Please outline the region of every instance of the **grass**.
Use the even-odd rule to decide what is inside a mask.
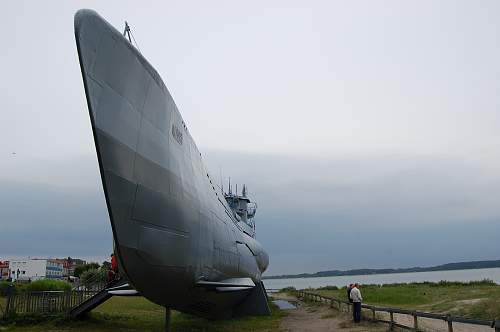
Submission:
[[[99,332],[110,331],[164,331],[164,321],[165,309],[141,297],[114,297],[95,309],[87,319],[78,321],[70,320],[62,317],[25,324],[9,325],[0,331],[33,332],[49,331],[56,332],[66,331],[71,332],[82,331],[80,332],[93,331]],[[282,318],[286,313],[278,309],[274,304],[270,303],[272,315],[264,317],[247,317],[221,321],[212,321],[177,312],[172,312],[172,331],[203,332],[227,332],[238,331],[247,332],[251,331],[258,332],[278,330]]]
[[[41,279],[28,283],[0,281],[0,295],[4,297],[7,293],[8,286],[13,286],[15,292],[20,292],[43,291],[67,291],[71,290],[71,285],[67,282],[62,280],[46,279]]]
[[[448,313],[475,318],[494,319],[500,316],[500,286],[488,281],[481,282],[461,283],[454,282],[396,284],[382,285],[366,285],[361,287],[364,302],[370,304],[428,311]],[[330,288],[323,288],[312,291],[322,295],[335,297],[347,300],[346,287],[338,289]]]
[[[7,299],[5,297],[1,296],[0,297],[0,318],[3,315],[6,308]]]
[[[25,286],[24,290],[28,292],[35,291],[69,291],[71,290],[71,286],[68,282],[60,280],[42,279],[41,280],[37,280],[29,283]]]

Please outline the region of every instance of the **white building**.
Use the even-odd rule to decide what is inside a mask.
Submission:
[[[63,274],[63,263],[55,260],[49,259],[15,259],[10,261],[9,265],[10,275],[13,280],[30,280],[32,281],[40,279],[49,278],[57,279],[58,278],[62,278]]]

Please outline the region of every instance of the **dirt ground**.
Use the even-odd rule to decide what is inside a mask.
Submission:
[[[283,296],[283,295],[272,295],[276,299],[284,299],[292,302],[298,305],[298,309],[288,310],[288,315],[283,320],[281,324],[281,330],[284,332],[313,332],[326,331],[359,332],[378,332],[387,331],[387,326],[364,321],[357,324],[353,324],[351,316],[347,313],[341,313],[336,310],[330,308],[326,305],[312,304],[306,304],[288,295]]]
[[[448,326],[446,321],[436,320],[437,319],[418,318],[419,329],[426,332],[448,332]],[[453,332],[491,332],[495,329],[490,328],[492,327],[474,325],[459,323],[453,323]],[[395,314],[394,319],[397,323],[408,326],[413,326],[413,317],[408,315],[401,315]],[[389,314],[384,315],[378,314],[380,319],[389,320]]]
[[[353,324],[351,313],[343,312],[331,308],[326,304],[322,304],[306,303],[299,301],[294,297],[287,294],[273,294],[273,299],[281,299],[289,301],[298,305],[298,309],[288,310],[289,314],[283,320],[281,324],[281,330],[285,332],[294,332],[298,331],[311,332],[327,331],[352,332],[377,332],[388,331],[388,325],[381,323],[372,323],[368,321],[363,321],[358,324]],[[419,327],[422,331],[431,332],[448,332],[447,322],[438,320],[419,318]],[[453,328],[455,332],[490,332],[493,330],[489,327],[477,326],[466,324],[454,323]],[[413,326],[413,320],[412,316],[394,314],[394,318],[397,323],[408,326]],[[379,319],[389,320],[388,314],[385,316],[378,314]]]

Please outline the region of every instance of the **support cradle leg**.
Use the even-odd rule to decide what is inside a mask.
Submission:
[[[171,332],[171,309],[167,307],[165,309],[165,332]]]

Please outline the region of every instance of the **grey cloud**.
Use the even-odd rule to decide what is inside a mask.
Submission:
[[[29,256],[41,257],[45,256],[58,257],[70,256],[77,257],[107,257],[112,248],[112,241],[111,230],[103,196],[99,186],[92,190],[78,187],[68,188],[44,184],[0,180],[0,200],[3,206],[0,211],[1,229],[0,253],[3,258]]]
[[[205,159],[215,178],[219,175],[219,164],[225,178],[231,175],[233,183],[246,183],[259,206],[257,217],[257,237],[268,250],[271,258],[269,274],[280,273],[310,272],[334,268],[389,267],[436,264],[459,260],[496,258],[499,248],[496,234],[500,234],[500,208],[495,200],[500,194],[500,181],[495,173],[485,172],[480,164],[450,158],[398,156],[325,159],[242,153],[207,150]],[[9,176],[27,179],[23,182],[10,180],[0,177],[0,190],[2,233],[0,252],[4,256],[48,255],[61,256],[106,257],[112,246],[112,237],[95,158],[91,155],[56,161],[37,161],[37,167],[30,177],[23,167],[9,169]]]
[[[169,2],[138,6],[136,1],[39,2],[17,1],[3,4],[4,16],[0,23],[5,49],[0,54],[2,120],[0,124],[0,197],[1,255],[60,255],[107,256],[111,241],[73,34],[73,14],[81,7],[94,8],[119,29],[128,20],[142,51],[163,77],[199,146],[207,148],[207,159],[216,178],[220,167],[236,181],[247,183],[258,203],[258,236],[272,255],[269,273],[301,272],[332,268],[392,266],[438,263],[471,258],[497,258],[500,180],[499,167],[499,49],[496,40],[498,1],[483,1],[480,6],[466,1],[374,2],[313,2],[306,4],[286,2]],[[241,153],[226,152],[222,149],[234,149]]]
[[[481,164],[457,159],[432,156],[421,157],[401,156],[345,158],[335,160],[247,154],[210,151],[207,158],[214,174],[219,171],[219,165],[223,165],[223,172],[226,176],[231,175],[233,182],[246,182],[259,204],[257,217],[258,237],[270,251],[272,264],[268,273],[315,271],[319,269],[366,267],[386,267],[422,265],[465,259],[495,258],[500,247],[495,239],[495,234],[499,234],[500,207],[495,199],[500,193],[500,177],[494,173],[485,172]]]

